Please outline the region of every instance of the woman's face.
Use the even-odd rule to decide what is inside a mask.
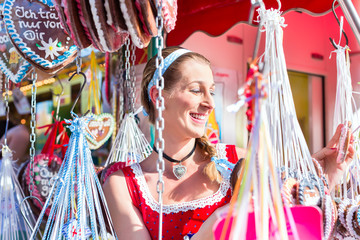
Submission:
[[[212,73],[210,66],[200,61],[191,59],[184,62],[180,65],[180,70],[182,74],[181,78],[174,86],[171,90],[165,91],[164,90],[165,108],[163,115],[165,122],[165,131],[178,137],[193,138],[197,138],[203,136],[206,123],[211,112],[215,108],[213,96],[215,91],[215,86]]]

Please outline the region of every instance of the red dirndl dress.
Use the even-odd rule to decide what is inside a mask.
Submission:
[[[231,194],[230,184],[228,179],[224,179],[219,188],[214,194],[203,198],[177,204],[163,205],[163,231],[162,235],[163,239],[170,239],[181,240],[188,234],[193,234],[197,232],[203,223],[216,209],[230,202],[232,192]],[[159,204],[152,196],[148,187],[142,171],[140,165],[136,164],[126,167],[119,163],[111,166],[106,173],[104,181],[113,173],[120,169],[123,171],[127,184],[128,189],[134,206],[141,212],[143,220],[150,234],[152,239],[158,239],[158,234]],[[225,149],[227,160],[232,163],[236,163],[238,160],[234,145],[226,145]]]

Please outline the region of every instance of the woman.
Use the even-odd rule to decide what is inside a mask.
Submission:
[[[200,239],[212,239],[212,233],[211,228],[217,217],[214,213],[229,202],[231,195],[229,180],[229,172],[220,167],[218,163],[228,163],[229,169],[241,158],[245,156],[245,151],[232,146],[216,149],[208,143],[203,135],[208,117],[215,106],[213,97],[214,91],[214,81],[209,61],[201,55],[178,47],[170,47],[163,50],[164,64],[165,68],[164,77],[164,89],[162,94],[165,100],[165,107],[163,114],[165,125],[163,136],[165,143],[164,155],[165,167],[163,178],[164,182],[163,205],[163,229],[162,234],[164,239],[186,239],[186,236],[192,236],[191,240]],[[158,229],[159,205],[157,201],[157,192],[156,188],[158,179],[157,167],[158,151],[154,149],[153,153],[144,161],[139,164],[124,168],[115,172],[110,168],[104,187],[104,191],[116,232],[123,239],[158,239]],[[154,124],[157,116],[155,106],[158,91],[155,86],[155,58],[152,58],[146,65],[143,76],[141,101],[149,117],[150,123]],[[324,165],[334,151],[330,153],[323,150],[317,155],[323,159]]]
[[[175,47],[163,49],[164,63],[169,66],[164,74],[165,81],[163,95],[165,102],[165,108],[163,115],[165,126],[163,133],[165,144],[164,153],[172,159],[177,160],[187,157],[181,164],[187,171],[179,179],[174,175],[174,171],[181,175],[182,171],[177,171],[179,164],[165,159],[163,205],[164,203],[164,222],[163,233],[164,239],[183,239],[185,235],[196,233],[204,221],[219,207],[229,202],[231,195],[228,181],[223,181],[210,158],[216,154],[215,148],[210,145],[204,136],[205,126],[209,115],[215,106],[213,96],[215,89],[214,81],[209,61],[199,54]],[[141,200],[145,198],[145,203],[133,203],[123,171],[118,171],[110,176],[104,185],[104,191],[116,232],[124,239],[156,239],[158,235],[158,223],[156,219],[158,215],[157,193],[156,188],[158,177],[156,166],[158,155],[154,150],[151,155],[136,168],[135,184],[141,185],[146,193],[139,191]],[[144,72],[142,86],[142,103],[149,116],[150,123],[155,124],[156,115],[155,104],[158,92],[152,80],[155,70],[155,57],[147,63]],[[228,154],[233,162],[245,155],[243,150],[228,146]],[[195,236],[204,239],[211,239],[204,235]],[[130,174],[134,171],[124,170],[126,174]],[[143,205],[152,210],[143,209]],[[173,53],[171,59],[166,57]],[[212,234],[209,230],[204,234]]]

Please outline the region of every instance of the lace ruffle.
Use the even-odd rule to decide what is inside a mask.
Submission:
[[[229,180],[224,180],[220,185],[218,191],[211,195],[206,197],[191,201],[179,203],[177,204],[163,205],[163,213],[168,214],[173,213],[177,213],[182,211],[185,212],[189,210],[194,210],[200,208],[202,208],[213,205],[220,202],[226,195],[228,190],[230,186]],[[151,194],[140,166],[139,164],[133,164],[131,167],[135,175],[135,179],[136,179],[143,197],[145,199],[145,203],[154,211],[159,212],[159,203],[155,200]]]
[[[226,159],[226,160],[228,159],[226,155],[227,154],[226,149],[226,144],[222,143],[218,143],[217,145],[216,143],[216,147],[217,155],[218,159]]]

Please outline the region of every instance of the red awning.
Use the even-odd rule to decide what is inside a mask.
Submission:
[[[175,29],[169,33],[166,39],[167,46],[181,45],[194,31],[202,31],[214,36],[218,36],[222,34],[238,22],[248,22],[251,5],[251,0],[178,0],[178,15]],[[315,15],[319,15],[328,12],[331,8],[333,0],[281,0],[281,11],[284,13],[291,10],[305,11]],[[278,8],[277,0],[262,0],[267,8]],[[255,11],[254,15],[254,19],[256,19],[257,14]]]

